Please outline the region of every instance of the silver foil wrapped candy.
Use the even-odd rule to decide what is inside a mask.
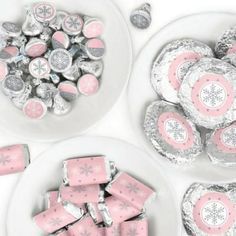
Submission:
[[[213,163],[219,165],[227,167],[232,167],[236,166],[236,122],[233,122],[232,124],[226,127],[219,129],[213,131],[207,135],[206,146],[206,151],[209,157]]]
[[[236,231],[236,225],[235,221],[236,217],[236,183],[222,184],[206,184],[196,183],[191,185],[185,194],[183,199],[182,206],[182,217],[184,226],[188,235],[193,236],[204,236],[215,235],[224,236],[235,235]]]
[[[180,102],[184,110],[194,123],[209,129],[213,129],[225,126],[236,119],[236,68],[229,64],[218,59],[203,58],[197,63],[191,67],[184,79],[180,88],[179,94]]]
[[[200,134],[193,123],[187,118],[180,107],[169,103],[164,101],[156,101],[149,105],[147,109],[145,118],[144,123],[144,130],[149,140],[155,148],[155,149],[172,162],[179,164],[192,162],[202,151],[203,147]]]
[[[178,92],[181,85],[183,79],[191,66],[193,66],[200,58],[205,57],[213,57],[214,53],[210,47],[203,43],[195,40],[189,39],[179,39],[181,40],[176,40],[168,44],[164,47],[160,53],[156,58],[153,64],[151,74],[151,83],[153,88],[157,93],[160,97],[170,102],[179,103]]]

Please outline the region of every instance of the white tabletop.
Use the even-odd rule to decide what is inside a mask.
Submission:
[[[143,3],[143,0],[114,0],[123,14],[129,26],[133,40],[133,49],[136,56],[151,36],[166,24],[175,19],[182,16],[194,13],[213,11],[220,11],[229,12],[236,11],[236,1],[232,0],[219,1],[211,0],[200,0],[196,1],[182,0],[175,1],[171,0],[148,0],[152,5],[153,11],[152,9],[153,22],[151,26],[148,30],[142,31],[133,28],[129,22],[129,17],[131,10]],[[94,128],[88,131],[87,135],[109,136],[125,140],[136,145],[140,146],[131,127],[127,104],[127,93],[125,90],[120,99],[109,114]],[[5,176],[0,177],[0,236],[6,236],[5,222],[8,204],[14,189],[21,175],[21,174]],[[166,175],[172,183],[179,205],[186,187],[194,180],[192,179],[186,179],[186,177],[178,172],[178,173],[172,169],[165,169]],[[32,159],[33,160],[42,152],[53,144],[37,143],[30,142],[32,143],[28,143],[30,147]],[[24,140],[13,137],[8,133],[0,131],[0,146],[7,145],[13,143],[22,143]]]

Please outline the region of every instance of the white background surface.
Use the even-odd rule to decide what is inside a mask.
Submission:
[[[141,0],[115,0],[128,23],[133,40],[134,52],[137,55],[139,51],[143,46],[147,40],[163,26],[176,18],[189,14],[201,12],[214,11],[236,12],[236,0],[230,0],[219,1],[214,0],[199,0],[197,1],[181,0],[176,1],[172,0],[149,0],[153,7],[153,22],[151,27],[145,31],[140,31],[133,28],[128,21],[130,12],[134,8],[144,2]],[[94,135],[109,136],[122,139],[140,146],[131,127],[126,99],[127,95],[125,91],[119,101],[108,115],[94,128],[86,134]],[[18,175],[4,176],[0,178],[0,236],[6,236],[5,227],[5,217],[9,200],[16,184],[18,179],[20,178],[20,174]],[[173,189],[176,193],[176,197],[180,204],[182,196],[186,188],[193,180],[187,179],[180,174],[177,174],[173,168],[165,170],[167,178],[173,183]],[[13,143],[21,143],[25,141],[13,137],[6,132],[0,131],[0,145],[7,145]],[[33,160],[39,153],[40,153],[50,146],[52,144],[47,144],[29,143]],[[193,27],[197,28],[197,23]],[[2,4],[6,4],[4,2],[2,0]]]

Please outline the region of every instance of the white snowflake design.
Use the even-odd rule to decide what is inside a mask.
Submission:
[[[66,23],[68,28],[70,28],[72,30],[77,31],[75,30],[80,30],[81,26],[81,24],[79,16],[71,16],[67,19]]]
[[[0,155],[0,165],[4,166],[9,163],[11,162],[11,160],[9,156],[4,155]]]
[[[137,236],[138,234],[136,229],[134,228],[130,228],[127,233],[127,236]]]
[[[167,133],[175,142],[179,142],[181,143],[185,141],[187,137],[187,133],[186,131],[180,123],[175,120],[169,119],[171,120],[166,121],[165,125],[165,129]]]
[[[79,234],[81,235],[79,236],[92,236],[92,234],[86,230],[85,230]]]
[[[51,63],[53,67],[57,69],[62,70],[66,69],[70,63],[70,59],[68,54],[66,52],[62,51],[57,51],[53,54],[52,58]]]
[[[224,132],[223,133],[223,141],[226,145],[231,147],[236,148],[236,127],[233,127],[229,129],[224,130],[226,131]]]
[[[49,222],[50,225],[55,226],[60,226],[62,224],[62,220],[59,218],[51,218]]]
[[[37,15],[42,18],[47,18],[51,17],[52,13],[52,9],[51,7],[46,5],[42,5],[42,6],[37,7],[36,12]]]
[[[93,167],[87,164],[85,164],[81,167],[80,168],[80,174],[87,176],[89,176],[89,175],[94,173],[93,168]]]
[[[124,210],[125,211],[129,209],[130,207],[131,206],[127,203],[125,202],[121,202],[123,203],[120,203],[119,208],[120,206],[120,210]]]
[[[33,66],[33,70],[35,74],[39,75],[43,75],[47,70],[47,66],[46,62],[43,62],[43,61],[39,59],[35,61],[32,66]]]
[[[128,183],[126,186],[127,190],[128,188],[129,193],[135,193],[135,194],[139,193],[140,190],[136,184]]]
[[[202,101],[207,107],[214,108],[221,106],[224,102],[226,97],[225,89],[218,84],[212,83],[210,84],[209,84],[203,88],[200,94],[200,97]]]
[[[217,227],[223,224],[224,224],[225,221],[227,217],[227,211],[225,207],[222,203],[214,201],[209,203],[203,208],[202,213],[203,220],[209,225],[215,227]]]

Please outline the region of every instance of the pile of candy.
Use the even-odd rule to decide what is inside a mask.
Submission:
[[[205,149],[213,163],[228,166],[236,165],[236,61],[236,26],[224,33],[216,44],[215,52],[207,45],[196,40],[190,39],[182,39],[174,41],[166,45],[154,61],[151,76],[151,83],[153,88],[161,99],[152,103],[147,109],[144,124],[144,129],[148,138],[156,149],[164,156],[171,161],[178,164],[192,162]],[[205,142],[204,134],[207,133]],[[215,53],[218,58],[214,57]]]
[[[77,14],[69,14],[63,11],[56,11],[55,7],[50,3],[41,2],[27,7],[26,19],[21,27],[14,23],[8,22],[1,23],[0,30],[0,76],[2,91],[12,102],[16,107],[22,110],[26,116],[32,119],[40,119],[46,115],[47,111],[51,111],[56,115],[63,115],[68,113],[71,109],[73,101],[77,98],[79,94],[88,95],[92,95],[96,93],[99,88],[99,80],[103,71],[103,63],[102,59],[105,52],[105,46],[103,41],[99,38],[103,32],[103,23],[98,19]]]
[[[34,220],[39,227],[46,233],[59,236],[118,236],[137,235],[148,236],[148,221],[145,212],[145,206],[155,199],[156,194],[152,189],[128,174],[120,171],[115,167],[114,163],[101,156],[94,157],[81,157],[64,161],[64,179],[63,184],[58,191],[51,191],[46,194],[46,210],[35,216]]]
[[[205,184],[197,183],[190,186],[185,195],[182,204],[182,215],[184,226],[188,234],[192,236],[225,235],[234,235],[236,231],[236,189],[236,183],[214,185],[212,184]]]

